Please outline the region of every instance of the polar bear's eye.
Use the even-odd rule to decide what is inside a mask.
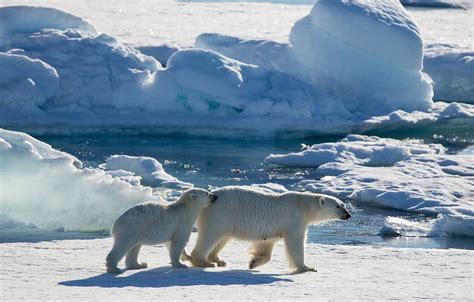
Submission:
[[[335,207],[339,209],[341,207],[338,205]]]

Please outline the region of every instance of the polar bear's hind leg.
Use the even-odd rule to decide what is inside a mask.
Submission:
[[[148,264],[146,263],[139,263],[138,260],[138,255],[140,251],[142,246],[141,245],[137,245],[131,249],[127,254],[125,260],[126,268],[131,270],[136,269],[138,269],[147,268]]]
[[[224,238],[217,244],[211,252],[209,256],[208,255],[208,260],[217,264],[218,267],[224,267],[228,264],[226,262],[220,259],[218,255],[225,246],[230,240],[230,238]]]

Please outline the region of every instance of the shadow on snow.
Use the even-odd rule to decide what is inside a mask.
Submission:
[[[144,271],[140,271],[132,275],[124,276],[105,273],[84,279],[73,280],[60,282],[57,284],[66,286],[87,287],[121,288],[126,287],[144,287],[157,288],[178,286],[215,285],[253,285],[270,284],[276,282],[293,282],[292,280],[278,277],[280,275],[266,274],[261,274],[247,270],[207,271],[198,268],[182,269],[175,269],[169,267],[162,267]]]

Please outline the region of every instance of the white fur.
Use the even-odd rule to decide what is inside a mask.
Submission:
[[[164,205],[154,202],[149,202],[136,205],[130,208],[115,221],[111,231],[114,238],[114,244],[112,249],[106,259],[106,263],[107,271],[112,273],[121,272],[117,267],[118,262],[126,255],[126,269],[138,269],[147,267],[147,263],[138,263],[138,255],[142,245],[152,245],[166,242],[169,250],[172,267],[183,268],[187,266],[179,262],[179,258],[190,236],[194,224],[198,216],[202,209],[210,205],[215,198],[214,195],[205,190],[196,188],[185,191],[175,203],[168,205]]]
[[[201,213],[197,221],[198,231],[198,239],[191,256],[184,255],[196,266],[212,267],[214,261],[219,266],[225,266],[225,262],[219,259],[218,254],[229,240],[234,239],[251,241],[253,245],[251,252],[252,258],[248,266],[252,269],[266,263],[270,260],[273,247],[276,241],[280,239],[284,240],[290,265],[296,268],[296,272],[302,272],[315,270],[305,264],[305,246],[307,226],[310,224],[328,220],[348,219],[350,215],[347,211],[343,202],[336,198],[319,194],[294,192],[280,193],[270,193],[262,190],[232,186],[218,189],[212,192],[219,197],[213,206],[205,209]]]

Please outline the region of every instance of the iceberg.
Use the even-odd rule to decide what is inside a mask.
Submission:
[[[474,161],[471,155],[447,155],[441,145],[424,145],[417,141],[410,140],[404,141],[374,137],[351,135],[339,142],[314,145],[301,152],[284,155],[271,155],[265,160],[269,163],[292,166],[314,166],[321,179],[301,181],[298,186],[304,190],[332,195],[360,203],[374,204],[378,206],[433,215],[442,215],[432,228],[440,231],[431,233],[431,235],[444,233],[474,236]]]

